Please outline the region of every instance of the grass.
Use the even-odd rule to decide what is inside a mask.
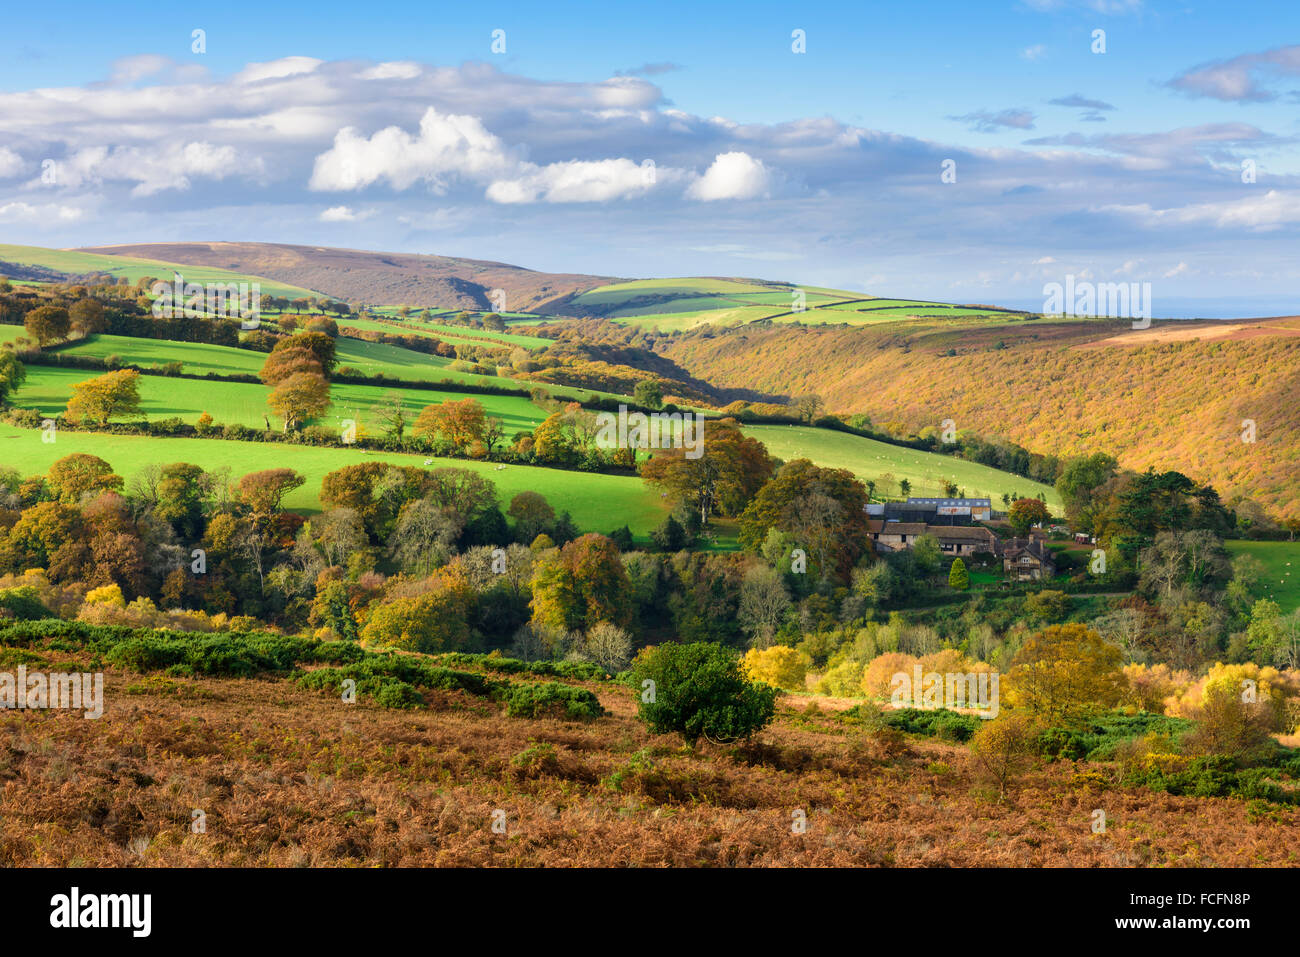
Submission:
[[[1265,595],[1277,602],[1284,614],[1290,614],[1300,607],[1300,542],[1229,541],[1226,545],[1232,555],[1247,554],[1256,558],[1263,566],[1262,586],[1266,589]]]
[[[401,328],[385,323],[363,318],[347,318],[340,321],[340,327],[349,326],[394,334],[407,334],[424,335],[439,339],[464,341],[475,345],[509,344],[531,349],[543,349],[552,341],[541,337],[433,322],[428,323],[414,317],[410,318],[406,319],[396,316],[390,317],[402,323]]]
[[[608,532],[626,523],[636,535],[644,536],[662,521],[668,507],[636,477],[575,472],[514,465],[499,469],[491,463],[435,458],[426,466],[424,456],[345,449],[193,438],[173,438],[59,431],[55,443],[42,443],[41,432],[0,424],[0,446],[5,464],[18,469],[24,476],[44,474],[57,459],[80,452],[102,457],[127,481],[149,463],[190,462],[210,471],[229,467],[232,480],[253,471],[279,467],[291,467],[305,476],[308,482],[285,498],[285,508],[305,513],[320,511],[319,492],[323,475],[344,466],[374,459],[408,466],[464,468],[484,475],[496,484],[503,509],[517,493],[530,489],[544,495],[557,512],[568,510],[583,531]]]
[[[174,272],[179,272],[186,282],[210,283],[257,282],[262,293],[288,298],[319,297],[320,293],[264,278],[213,267],[178,264],[156,260],[27,246],[0,244],[0,261],[24,265],[35,265],[71,275],[99,272],[126,279],[133,284],[145,276],[171,281]]]
[[[1053,488],[1016,475],[954,457],[896,446],[846,433],[803,426],[762,425],[745,427],[744,431],[763,442],[772,454],[786,461],[803,456],[822,466],[848,469],[861,479],[877,481],[876,496],[899,496],[898,481],[905,478],[911,482],[911,494],[924,497],[942,496],[942,480],[952,480],[970,497],[992,498],[995,508],[1001,508],[1001,495],[1015,493],[1025,498],[1045,494],[1049,507],[1059,511],[1061,504]],[[884,474],[893,474],[893,482],[881,481]]]
[[[176,417],[193,424],[204,411],[211,415],[218,425],[237,424],[262,428],[268,415],[273,428],[279,428],[282,422],[268,410],[267,398],[271,390],[263,384],[179,379],[145,374],[140,380],[141,410],[151,420]],[[473,397],[482,403],[488,414],[502,419],[507,437],[517,431],[534,429],[546,415],[528,399],[519,396],[471,395],[463,393],[340,384],[331,386],[332,409],[314,424],[337,428],[343,419],[353,419],[373,434],[379,431],[378,408],[386,405],[389,392],[401,393],[409,424],[426,405]],[[51,415],[65,409],[74,384],[94,377],[97,373],[91,370],[29,365],[27,379],[14,398],[15,404]]]
[[[187,372],[199,374],[257,374],[266,360],[266,354],[230,346],[145,339],[100,334],[62,350],[68,354],[106,357],[117,354],[124,362],[145,366],[181,361]],[[445,380],[498,387],[519,388],[519,382],[504,377],[477,375],[451,369],[452,360],[394,346],[345,338],[337,339],[338,366],[352,366],[367,375],[381,374],[394,379],[434,382]],[[5,326],[1,330],[22,328]]]
[[[944,303],[872,297],[860,293],[748,280],[705,278],[646,280],[613,284],[585,292],[573,301],[579,307],[585,306],[617,323],[669,331],[687,330],[703,324],[736,325],[766,319],[784,323],[862,325],[920,317],[945,319],[962,318],[1004,317],[1008,314],[983,308]],[[804,311],[792,312],[794,290],[804,292]]]

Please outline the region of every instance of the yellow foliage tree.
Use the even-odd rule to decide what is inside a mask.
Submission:
[[[1050,726],[1074,726],[1096,711],[1115,707],[1129,690],[1121,668],[1122,654],[1118,648],[1109,644],[1095,631],[1082,624],[1071,623],[1047,628],[1030,637],[1015,657],[1007,677],[1007,695],[1011,706],[1024,709]]]
[[[806,685],[805,681],[808,663],[807,656],[788,646],[775,645],[766,649],[750,649],[744,657],[743,668],[750,679],[788,690],[803,690]]]

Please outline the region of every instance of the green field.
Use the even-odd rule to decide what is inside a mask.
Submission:
[[[905,478],[911,482],[911,495],[935,498],[943,494],[942,480],[952,480],[970,497],[992,498],[994,509],[1002,509],[1001,495],[1015,493],[1022,497],[1036,497],[1042,492],[1050,508],[1059,513],[1061,504],[1054,489],[1018,476],[951,456],[900,447],[847,433],[802,426],[760,425],[744,427],[744,432],[761,440],[772,454],[786,461],[802,457],[824,466],[847,469],[863,480],[877,481],[876,498],[896,498],[900,496],[898,481]],[[885,474],[892,474],[894,481],[882,480]]]
[[[114,354],[125,362],[146,367],[181,361],[185,371],[197,374],[257,374],[266,360],[266,353],[228,346],[123,337],[100,334],[60,351],[67,353],[105,358]],[[337,340],[336,351],[339,367],[350,366],[368,375],[382,374],[390,378],[426,382],[449,381],[519,389],[520,383],[512,379],[461,372],[451,368],[452,360],[398,347],[341,337]]]
[[[340,325],[396,334],[424,335],[440,339],[466,341],[478,345],[501,344],[515,345],[530,349],[542,349],[550,344],[551,340],[535,336],[468,327],[459,325],[431,322],[427,323],[415,317],[404,319],[395,314],[391,318],[403,325],[399,328],[387,323],[364,318],[347,318],[340,321]]]
[[[286,298],[320,297],[321,293],[259,277],[213,267],[168,263],[163,261],[67,250],[46,249],[41,247],[0,244],[0,261],[39,266],[71,275],[99,272],[126,279],[133,284],[145,276],[171,281],[174,272],[179,272],[187,282],[210,283],[257,282],[262,293]]]
[[[764,319],[789,323],[858,325],[902,320],[911,317],[973,319],[1010,319],[1017,315],[956,304],[873,297],[847,291],[746,280],[707,278],[626,281],[590,290],[575,298],[573,304],[618,323],[668,331],[687,330],[703,324],[736,325]],[[793,291],[804,292],[804,310],[793,312]]]
[[[667,509],[657,494],[647,489],[639,478],[576,472],[512,465],[499,468],[496,464],[388,453],[368,453],[358,450],[191,438],[160,438],[60,431],[54,443],[43,443],[40,430],[26,430],[0,424],[0,447],[6,451],[5,464],[18,469],[24,475],[44,474],[55,460],[74,453],[89,453],[107,460],[127,481],[149,463],[189,462],[210,470],[229,468],[232,479],[254,471],[282,467],[293,468],[305,476],[308,482],[287,497],[285,507],[300,512],[320,511],[319,492],[323,475],[344,466],[375,459],[407,466],[464,468],[487,476],[496,484],[503,509],[520,491],[533,490],[545,496],[558,513],[568,510],[582,530],[608,532],[626,523],[637,535],[645,535],[662,521]]]
[[[1300,607],[1300,542],[1260,542],[1258,541],[1229,541],[1226,546],[1233,555],[1248,554],[1260,561],[1264,568],[1262,582],[1266,596],[1276,601],[1284,614],[1290,614]]]
[[[211,415],[218,425],[235,424],[264,428],[267,415],[273,428],[280,429],[281,421],[268,411],[267,400],[270,390],[265,385],[239,382],[195,380],[149,375],[140,378],[141,409],[146,417],[152,420],[177,416],[193,424],[204,411]],[[458,393],[429,390],[393,390],[386,387],[334,384],[331,389],[333,404],[330,413],[316,424],[336,429],[344,419],[355,419],[370,435],[379,432],[376,410],[391,390],[401,393],[409,425],[426,405],[472,397],[481,402],[488,414],[502,419],[507,438],[519,430],[531,430],[542,421],[546,414],[525,397]],[[46,414],[56,414],[66,408],[73,384],[92,378],[98,373],[88,370],[43,366],[29,366],[27,380],[14,397],[16,406],[39,409]]]

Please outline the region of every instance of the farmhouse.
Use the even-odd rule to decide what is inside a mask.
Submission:
[[[942,551],[946,554],[957,556],[967,556],[982,552],[996,555],[999,549],[997,536],[986,526],[928,526],[928,532],[938,540]]]
[[[1003,551],[1004,572],[1010,580],[1019,581],[1039,580],[1054,577],[1056,573],[1056,565],[1051,550],[1041,541],[1034,539],[1015,539],[1006,545]]]
[[[888,552],[909,549],[921,535],[926,534],[928,527],[924,522],[905,522],[868,520],[868,529],[878,552]]]
[[[980,552],[998,554],[998,540],[991,530],[983,526],[959,526],[933,525],[922,522],[907,522],[868,520],[868,530],[878,553],[885,553],[912,548],[919,537],[929,535],[937,539],[943,553],[955,556],[968,556]]]

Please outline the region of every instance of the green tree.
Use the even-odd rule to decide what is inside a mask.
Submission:
[[[638,381],[635,386],[633,397],[637,404],[643,407],[654,409],[659,409],[663,401],[662,384],[658,379],[649,378]]]
[[[744,739],[765,727],[774,717],[778,689],[745,678],[738,658],[733,652],[716,643],[669,643],[643,652],[633,664],[633,685],[640,690],[639,715],[652,733],[679,733],[693,746],[701,737],[713,742],[729,742]]]
[[[956,590],[963,591],[970,589],[970,579],[968,571],[962,559],[958,557],[953,560],[948,579],[949,586]]]

